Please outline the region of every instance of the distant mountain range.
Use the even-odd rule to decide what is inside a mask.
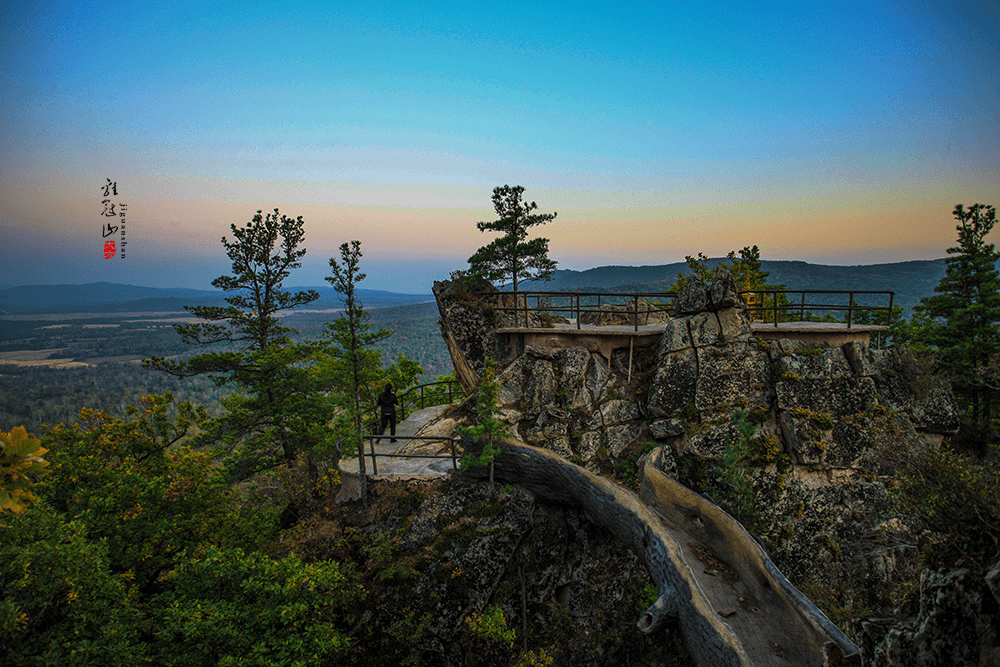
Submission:
[[[105,313],[114,312],[167,312],[182,311],[184,305],[223,305],[226,294],[219,290],[201,290],[177,288],[158,288],[102,282],[79,285],[38,285],[13,287],[0,290],[0,313],[20,314],[66,312],[78,313],[85,312]],[[413,295],[374,290],[357,289],[357,294],[367,309],[408,305],[433,301],[433,295]],[[329,310],[343,307],[336,292],[328,286],[287,287],[292,292],[314,288],[321,298],[309,305],[309,309]]]
[[[18,314],[68,312],[80,313],[147,312],[174,312],[183,310],[184,305],[222,305],[225,294],[220,291],[173,288],[157,288],[102,282],[79,285],[42,285],[14,287],[0,290],[0,313]],[[769,273],[768,282],[796,290],[882,290],[895,292],[894,302],[909,310],[924,297],[933,294],[934,288],[945,274],[946,259],[937,259],[868,265],[840,266],[815,264],[799,261],[763,260],[762,267]],[[684,262],[652,266],[603,266],[583,271],[557,270],[550,282],[525,282],[520,285],[521,290],[561,291],[668,292],[679,274],[690,272]],[[359,289],[358,294],[366,308],[385,308],[432,302],[432,294],[418,295]],[[334,310],[342,307],[337,294],[330,286],[288,287],[292,291],[314,289],[322,296],[309,306],[310,310]],[[715,266],[721,259],[711,259],[708,264]]]
[[[768,283],[783,284],[794,290],[874,290],[895,292],[894,303],[909,309],[918,304],[921,298],[933,294],[934,288],[945,274],[946,259],[936,259],[868,265],[842,266],[813,264],[800,261],[762,260],[762,270],[769,272]],[[557,270],[550,282],[525,282],[518,287],[523,290],[558,291],[616,291],[659,292],[668,291],[680,274],[688,275],[689,271],[685,262],[661,265],[633,267],[625,266],[604,266],[583,271]],[[721,260],[717,258],[708,261],[711,267]]]

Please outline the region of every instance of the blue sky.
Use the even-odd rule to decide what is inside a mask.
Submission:
[[[494,218],[489,199],[494,186],[521,183],[543,211],[559,211],[558,219],[541,230],[561,268],[668,263],[701,251],[714,257],[756,242],[765,258],[845,264],[941,257],[956,237],[950,211],[956,203],[1000,203],[1000,10],[994,1],[977,2],[524,4],[410,3],[154,3],[14,2],[3,19],[0,228],[7,241],[0,285],[98,281],[203,288],[228,268],[219,238],[262,208],[305,217],[308,254],[295,284],[320,284],[340,242],[361,239],[369,288],[422,293],[492,238],[475,230],[475,221]],[[118,183],[119,201],[127,204],[127,255],[104,259],[100,187],[108,177]]]

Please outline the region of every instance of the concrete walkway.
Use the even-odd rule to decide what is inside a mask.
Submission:
[[[377,455],[392,454],[412,443],[429,443],[433,441],[410,441],[405,438],[415,435],[424,427],[443,413],[450,405],[441,405],[418,410],[412,413],[404,420],[398,423],[396,430],[397,442],[392,442],[388,434],[375,444],[374,448]],[[391,458],[378,456],[376,463],[379,477],[386,475],[445,475],[453,466],[451,459],[401,458]],[[339,466],[341,471],[350,475],[357,475],[359,470],[358,460],[356,456],[350,459],[341,460]],[[367,475],[372,476],[373,471],[370,442],[366,440],[365,449],[366,454],[365,463]]]

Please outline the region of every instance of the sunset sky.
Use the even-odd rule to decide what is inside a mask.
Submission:
[[[669,263],[699,252],[712,256],[757,243],[764,259],[795,259],[831,265],[940,258],[955,240],[954,204],[1000,204],[1000,4],[996,0],[879,2],[433,3],[381,2],[12,2],[2,12],[0,196],[0,287],[101,281],[210,289],[210,280],[230,270],[219,239],[262,208],[305,217],[307,255],[291,285],[320,285],[341,242],[361,240],[368,288],[422,294],[494,237],[476,231],[475,222],[495,219],[489,197],[494,186],[521,184],[543,212],[558,211],[558,219],[541,229],[560,268]],[[118,184],[111,203],[126,204],[126,257],[104,258],[104,224],[103,187],[109,178]]]

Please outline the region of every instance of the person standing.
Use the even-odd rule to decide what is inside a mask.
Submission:
[[[396,405],[398,401],[397,397],[393,390],[391,383],[387,383],[383,392],[377,396],[376,402],[380,410],[380,418],[378,435],[383,436],[387,423],[390,425],[390,442],[394,443],[398,441],[395,439],[396,423]],[[380,437],[377,442],[381,441]]]

